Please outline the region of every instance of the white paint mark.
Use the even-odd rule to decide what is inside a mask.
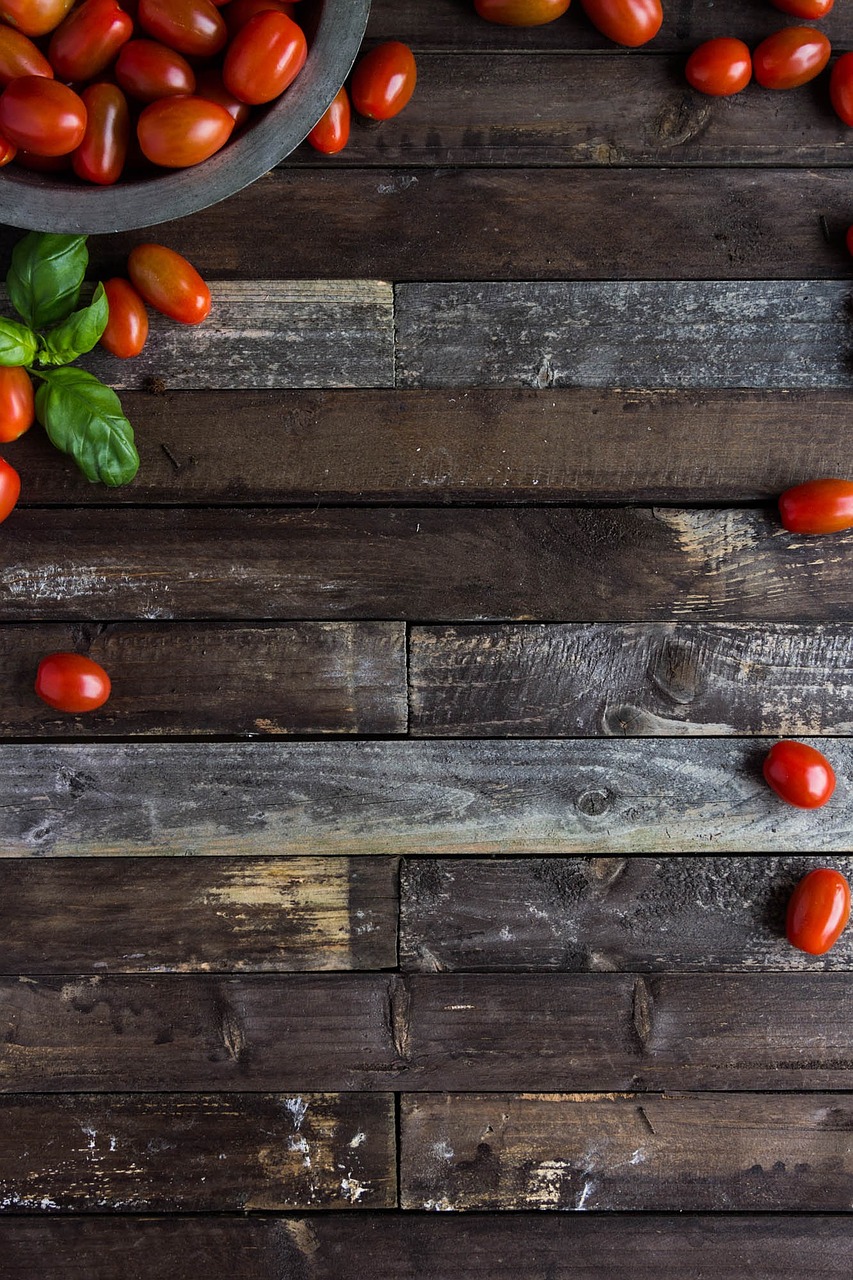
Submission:
[[[284,1105],[292,1116],[295,1129],[299,1131],[310,1106],[300,1097],[294,1098],[287,1098]]]
[[[452,1161],[455,1157],[455,1152],[445,1139],[439,1142],[433,1144],[431,1149],[433,1156],[437,1159],[447,1161]]]
[[[350,1204],[356,1204],[367,1191],[368,1187],[352,1177],[344,1177],[341,1181],[340,1186],[342,1194]]]
[[[366,1140],[367,1135],[364,1131],[359,1131],[348,1144],[351,1149],[355,1149],[361,1146]]]

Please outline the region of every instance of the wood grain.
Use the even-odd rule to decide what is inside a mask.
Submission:
[[[396,967],[397,868],[393,858],[357,859],[179,859],[169,865],[167,875],[158,859],[0,860],[0,895],[8,924],[0,938],[0,971],[81,974],[182,972],[378,969]]]
[[[407,721],[404,628],[399,624],[356,623],[222,626],[194,622],[189,624],[75,625],[49,624],[0,628],[0,731],[7,737],[18,735],[60,738],[120,734],[125,737],[230,734],[250,737],[307,733],[405,733]],[[85,652],[109,671],[113,688],[108,702],[98,711],[80,716],[59,713],[45,705],[31,690],[39,658],[46,653],[68,651]],[[221,572],[228,577],[227,552],[221,559]]]
[[[831,804],[810,813],[783,805],[767,790],[761,775],[766,739],[703,739],[613,740],[215,744],[0,745],[0,856],[183,855],[245,856],[402,854],[453,855],[560,855],[579,853],[848,852],[853,821],[853,743],[848,739],[815,740],[835,766],[839,784]]]
[[[0,1211],[144,1212],[319,1208],[387,1208],[395,1203],[393,1115],[392,1098],[379,1095],[275,1095],[245,1097],[100,1095],[61,1098],[21,1097],[0,1102]]]
[[[230,1280],[431,1280],[518,1280],[611,1280],[624,1274],[626,1257],[637,1280],[704,1280],[710,1274],[722,1280],[798,1280],[803,1274],[820,1276],[820,1280],[847,1280],[853,1256],[848,1224],[844,1216],[797,1214],[673,1215],[656,1214],[595,1216],[518,1213],[506,1216],[469,1214],[444,1217],[408,1213],[341,1215],[330,1212],[305,1218],[272,1216],[115,1219],[111,1218],[23,1217],[0,1221],[0,1236],[6,1280],[42,1280],[61,1276],[74,1280],[196,1280],[200,1270],[227,1274]]]
[[[763,511],[666,509],[436,509],[216,510],[192,509],[21,511],[3,525],[7,566],[0,577],[1,621],[186,620],[389,619],[427,622],[526,621],[583,621],[844,622],[853,619],[849,582],[851,531],[818,540],[785,533],[774,516]]]
[[[849,286],[842,282],[758,280],[748,284],[722,280],[695,284],[688,282],[475,283],[399,285],[396,291],[397,379],[403,387],[465,386],[774,387],[847,386],[851,380],[847,352]]]
[[[853,732],[853,628],[846,626],[683,625],[670,623],[649,626],[592,624],[533,626],[412,628],[410,642],[411,729],[416,735],[479,736],[619,736],[771,734],[775,736]]]
[[[401,1193],[404,1208],[435,1210],[485,1209],[648,1210],[848,1211],[853,1183],[850,1144],[853,1115],[846,1095],[648,1098],[640,1108],[630,1096],[521,1095],[404,1096],[402,1106]]]
[[[794,857],[672,857],[508,859],[407,859],[401,869],[400,957],[404,968],[429,972],[452,970],[706,971],[853,970],[853,932],[845,932],[830,952],[818,959],[787,945],[783,940],[787,902],[796,883],[808,871],[827,864],[826,856]],[[853,880],[853,857],[833,857],[829,862]]]
[[[623,392],[597,388],[412,390],[126,393],[122,402],[135,425],[142,465],[132,486],[111,490],[88,484],[73,464],[58,455],[41,432],[31,431],[15,447],[15,465],[26,482],[20,505],[157,503],[240,504],[515,502],[627,502],[741,503],[769,500],[788,487],[818,474],[843,474],[849,462],[848,426],[853,410],[853,393],[848,389],[823,391],[675,390]],[[221,414],[230,432],[210,431],[210,421]],[[239,469],[234,468],[233,434],[242,441]]]

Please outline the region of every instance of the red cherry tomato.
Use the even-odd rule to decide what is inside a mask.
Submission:
[[[130,136],[130,116],[126,98],[118,86],[106,83],[92,84],[83,90],[82,96],[87,112],[87,125],[83,140],[72,156],[72,167],[79,178],[101,185],[114,184],[121,175],[125,164]]]
[[[48,49],[49,60],[60,79],[71,81],[87,81],[98,75],[112,62],[119,50],[131,37],[133,30],[133,20],[112,0],[85,0],[81,6],[73,10],[53,34]]]
[[[771,0],[772,4],[780,11],[789,15],[808,20],[818,20],[826,17],[833,7],[834,0]]]
[[[743,90],[750,81],[752,73],[752,61],[748,46],[741,40],[729,37],[719,37],[705,42],[697,47],[688,58],[685,70],[687,81],[694,89],[711,96],[730,96]]]
[[[197,324],[204,320],[210,311],[211,299],[210,291],[196,270],[185,258],[162,245],[150,243],[136,246],[128,257],[128,270],[132,282],[144,300],[157,310],[175,320],[188,324]]]
[[[569,8],[570,0],[475,0],[475,10],[481,18],[496,24],[519,27],[532,27],[546,24],[562,16]]]
[[[273,10],[293,18],[296,12],[295,3],[284,0],[231,0],[222,11],[230,39],[248,22],[250,18],[261,12]]]
[[[615,43],[629,47],[638,47],[647,43],[658,33],[663,19],[663,13],[660,0],[582,0],[582,6],[588,18],[600,32]]]
[[[7,518],[17,503],[21,488],[20,477],[13,467],[0,457],[0,524]]]
[[[17,367],[0,367],[0,442],[6,443],[16,440],[28,430],[34,419],[34,394],[31,380],[25,368]]]
[[[234,121],[235,129],[242,127],[248,120],[251,114],[251,108],[228,92],[223,83],[221,73],[216,67],[207,67],[200,72],[197,79],[197,96],[218,104],[227,110]]]
[[[115,75],[119,84],[130,97],[143,102],[151,102],[168,96],[193,94],[197,85],[193,69],[182,55],[157,42],[139,39],[130,41],[122,48],[115,66]]]
[[[836,113],[845,124],[853,127],[853,53],[845,53],[840,56],[833,66],[830,78],[830,96],[832,105]]]
[[[782,525],[789,531],[800,534],[826,534],[853,528],[853,481],[833,478],[815,480],[790,488],[781,495],[778,501]]]
[[[74,150],[83,139],[86,125],[86,108],[81,98],[69,88],[58,81],[39,76],[26,76],[12,82],[0,97],[0,132],[18,147],[38,155],[51,157],[64,155]]]
[[[0,133],[0,168],[4,167],[14,159],[18,153],[17,147]]]
[[[0,0],[0,19],[30,37],[38,37],[46,34],[58,26],[73,5],[74,0]]]
[[[353,73],[350,90],[353,107],[362,116],[369,119],[386,120],[396,116],[409,102],[416,86],[417,76],[416,62],[411,49],[401,42],[391,41],[377,46],[361,58]]]
[[[71,713],[81,713],[95,710],[106,702],[111,693],[111,681],[106,671],[92,659],[76,653],[60,652],[46,656],[39,664],[35,684],[35,693],[53,709]]]
[[[271,101],[276,98],[290,85],[304,65],[307,57],[307,42],[303,30],[285,14],[274,11],[264,11],[255,15],[236,33],[227,50],[222,70],[223,81],[228,91],[242,101],[254,105]]]
[[[825,757],[813,747],[797,741],[784,740],[774,744],[764,761],[763,771],[766,782],[783,800],[795,807],[810,809],[821,807],[830,799],[835,787],[835,776],[831,766]]]
[[[835,944],[849,920],[851,900],[849,883],[841,873],[831,868],[818,868],[809,873],[798,883],[790,900],[787,912],[786,933],[789,942],[798,949],[813,955],[824,955]]]
[[[115,356],[125,359],[134,357],[141,352],[147,339],[149,326],[147,313],[143,299],[129,281],[116,277],[105,282],[104,287],[109,307],[109,320],[100,340],[101,345]]]
[[[54,75],[53,68],[38,48],[28,37],[8,26],[0,26],[0,86],[6,86],[11,80],[30,75],[43,76],[51,79]]]
[[[315,150],[328,155],[336,154],[343,150],[349,140],[351,121],[351,110],[346,88],[342,87],[325,113],[307,136],[307,141]]]
[[[764,88],[780,90],[798,87],[814,79],[827,65],[831,52],[830,42],[823,33],[811,27],[788,27],[778,31],[761,42],[753,52],[753,66],[755,79]]]
[[[227,142],[234,128],[234,119],[223,106],[196,96],[171,96],[151,103],[144,108],[137,123],[137,135],[143,154],[155,164],[169,168],[181,168],[195,165],[209,158]]]
[[[204,57],[213,56],[223,48],[228,37],[225,24],[216,7],[208,0],[139,0],[137,16],[139,25],[156,39],[183,54]]]

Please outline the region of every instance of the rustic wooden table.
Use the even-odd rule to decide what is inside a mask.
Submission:
[[[853,938],[817,962],[787,948],[780,923],[792,883],[823,856],[853,874],[851,535],[805,540],[780,530],[771,499],[790,482],[851,471],[850,265],[843,234],[853,220],[852,135],[830,112],[825,84],[713,102],[684,87],[684,52],[714,33],[756,40],[786,20],[759,0],[670,0],[663,32],[648,49],[627,53],[599,39],[578,12],[540,30],[510,31],[477,21],[467,0],[375,0],[369,38],[407,39],[419,55],[420,87],[404,117],[379,129],[359,128],[343,156],[326,162],[307,150],[230,202],[156,232],[214,281],[215,312],[198,331],[161,324],[140,360],[92,362],[122,392],[143,456],[139,480],[125,492],[91,488],[33,433],[14,448],[27,500],[3,527],[0,581],[0,1090],[0,1275],[6,1280],[193,1280],[207,1269],[235,1280],[682,1280],[692,1277],[850,1280],[853,1189]],[[778,734],[820,740],[839,772],[836,798],[817,814],[785,809],[761,783],[760,759]],[[115,692],[103,711],[81,720],[52,714],[29,691],[37,656],[64,647],[89,652],[112,672]],[[93,242],[94,263],[113,272],[143,234]],[[837,49],[853,47],[853,14],[841,3],[825,25]]]

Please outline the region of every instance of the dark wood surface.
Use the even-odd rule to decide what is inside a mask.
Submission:
[[[176,1280],[205,1271],[249,1280],[624,1280],[847,1278],[851,1272],[852,934],[822,958],[795,951],[783,937],[787,898],[801,874],[826,863],[853,874],[851,534],[798,538],[781,530],[774,499],[788,485],[852,468],[850,131],[832,113],[825,78],[788,94],[751,87],[733,100],[704,99],[685,85],[684,58],[700,40],[727,32],[754,43],[790,20],[762,0],[667,0],[660,36],[636,52],[609,45],[575,4],[557,23],[521,31],[479,21],[469,0],[374,0],[368,40],[409,40],[418,58],[419,87],[406,113],[377,129],[358,124],[343,155],[325,160],[305,147],[248,190],[152,236],[189,256],[212,284],[214,312],[198,329],[155,320],[144,356],[126,363],[96,351],[86,363],[119,390],[140,444],[140,477],[124,491],[90,486],[36,432],[5,450],[23,476],[22,503],[0,530],[0,1272],[12,1280]],[[783,805],[762,782],[761,761],[777,735],[801,736],[827,753],[839,780],[831,803],[813,813]],[[31,690],[38,658],[56,648],[88,652],[111,670],[114,696],[92,717],[52,713]],[[153,232],[94,238],[93,274],[123,274],[128,249]],[[853,46],[853,17],[840,2],[824,24],[836,54]],[[1,229],[4,260],[19,233]]]

